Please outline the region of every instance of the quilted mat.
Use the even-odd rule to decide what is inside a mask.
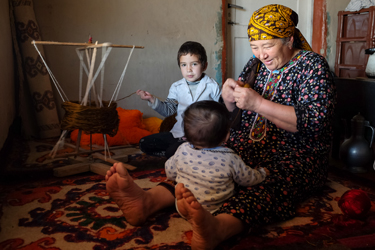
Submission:
[[[104,177],[91,173],[86,173],[63,178],[52,178],[48,180],[18,185],[0,185],[0,195],[1,201],[0,214],[1,218],[0,229],[0,249],[46,249],[50,250],[63,249],[189,249],[192,232],[189,223],[182,219],[173,207],[156,214],[140,227],[134,227],[128,224],[121,215],[121,211],[106,193]],[[269,225],[251,232],[236,236],[220,245],[219,249],[320,249],[330,247],[334,249],[375,249],[375,194],[374,190],[363,188],[369,195],[372,201],[372,209],[363,220],[356,220],[345,218],[337,204],[338,200],[344,192],[352,188],[362,188],[346,180],[330,174],[330,179],[322,192],[307,200],[299,207],[297,217],[285,222]],[[146,190],[154,186],[165,179],[165,174],[162,168],[155,170],[141,171],[130,173],[137,184]]]

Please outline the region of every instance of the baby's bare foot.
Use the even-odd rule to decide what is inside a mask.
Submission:
[[[192,226],[193,230],[192,245],[192,249],[196,250],[201,249],[213,249],[223,240],[218,236],[217,231],[218,225],[220,224],[216,217],[212,216],[212,214],[203,208],[200,204],[196,199],[189,189],[185,188],[183,184],[179,183],[175,189],[175,194],[177,201],[177,206],[179,211],[188,221]]]

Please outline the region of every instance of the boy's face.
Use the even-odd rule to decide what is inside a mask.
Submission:
[[[182,75],[186,80],[190,82],[194,82],[200,80],[202,77],[203,72],[205,71],[207,67],[207,62],[206,65],[202,65],[197,55],[187,54],[186,55],[182,55],[180,58],[180,67]]]

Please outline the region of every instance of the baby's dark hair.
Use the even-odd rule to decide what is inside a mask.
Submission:
[[[210,148],[220,146],[224,141],[230,129],[230,116],[229,112],[224,105],[218,102],[209,100],[199,101],[192,104],[185,110],[183,117],[183,123],[186,140],[195,146]]]
[[[180,68],[180,57],[189,54],[198,56],[198,58],[200,62],[204,67],[208,59],[207,58],[206,51],[205,49],[200,43],[192,41],[188,41],[181,45],[181,46],[178,52],[177,59],[178,65]]]

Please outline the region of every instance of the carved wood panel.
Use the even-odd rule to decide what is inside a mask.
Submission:
[[[355,12],[341,11],[338,14],[338,29],[336,43],[336,50],[335,73],[338,77],[346,77],[350,78],[361,77],[366,77],[365,71],[368,59],[368,55],[364,54],[366,49],[375,47],[374,28],[374,20],[375,6]]]

